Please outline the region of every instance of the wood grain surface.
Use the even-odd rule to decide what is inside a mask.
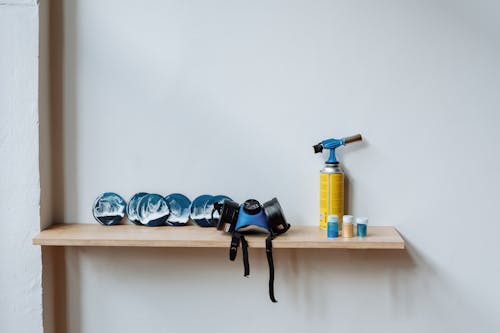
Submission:
[[[56,224],[38,234],[33,240],[33,244],[47,246],[114,246],[137,247],[188,247],[211,248],[227,248],[230,243],[230,235],[213,228],[203,228],[196,226],[170,227],[152,227],[129,225],[104,226],[97,224]],[[286,233],[273,240],[273,248],[327,248],[350,249],[404,249],[405,245],[404,241],[395,228],[387,226],[368,226],[368,236],[364,238],[353,237],[348,239],[342,238],[328,239],[325,231],[316,226],[295,225]],[[261,248],[265,247],[264,235],[247,235],[247,239],[250,247]]]

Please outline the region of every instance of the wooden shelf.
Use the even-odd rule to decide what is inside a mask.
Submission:
[[[166,247],[228,248],[230,241],[229,235],[214,228],[203,228],[196,226],[172,227],[144,227],[132,225],[103,226],[98,224],[56,224],[38,234],[33,240],[33,244],[45,246],[113,246],[136,247]],[[405,242],[394,227],[376,226],[368,226],[368,237],[362,238],[355,237],[348,239],[339,238],[333,239],[327,239],[325,231],[315,226],[308,226],[294,225],[289,231],[273,240],[273,248],[309,248],[314,249],[321,248],[354,249],[404,249]],[[250,247],[257,248],[263,248],[265,244],[263,235],[248,235],[247,239]]]

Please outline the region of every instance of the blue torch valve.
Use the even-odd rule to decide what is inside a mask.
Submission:
[[[352,136],[338,139],[333,138],[324,140],[319,143],[313,147],[315,153],[319,153],[323,151],[323,149],[329,149],[330,153],[329,157],[325,163],[331,164],[338,163],[335,153],[336,148],[354,142],[363,140],[361,134],[357,134]]]

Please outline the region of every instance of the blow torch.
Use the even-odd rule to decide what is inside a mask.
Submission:
[[[314,150],[314,153],[321,153],[325,149],[330,149],[330,154],[323,168],[320,172],[320,229],[327,229],[327,220],[329,215],[337,215],[339,223],[339,233],[342,229],[341,221],[344,214],[344,172],[340,166],[335,154],[335,151],[338,147],[362,140],[361,134],[357,134],[355,135],[339,139],[332,138],[324,140],[313,146]]]

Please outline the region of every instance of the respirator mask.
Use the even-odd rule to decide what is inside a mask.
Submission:
[[[274,268],[272,252],[272,239],[288,230],[291,226],[287,222],[282,209],[277,199],[274,198],[262,204],[258,201],[254,199],[247,200],[241,205],[231,200],[225,200],[221,203],[215,203],[211,214],[217,212],[220,217],[217,224],[217,229],[232,233],[229,257],[231,261],[235,260],[238,248],[241,242],[243,255],[244,271],[244,276],[248,276],[250,272],[248,256],[248,244],[243,234],[258,233],[262,233],[267,235],[266,240],[266,254],[269,266],[270,275],[269,280],[269,296],[273,302],[277,302],[274,296]]]

